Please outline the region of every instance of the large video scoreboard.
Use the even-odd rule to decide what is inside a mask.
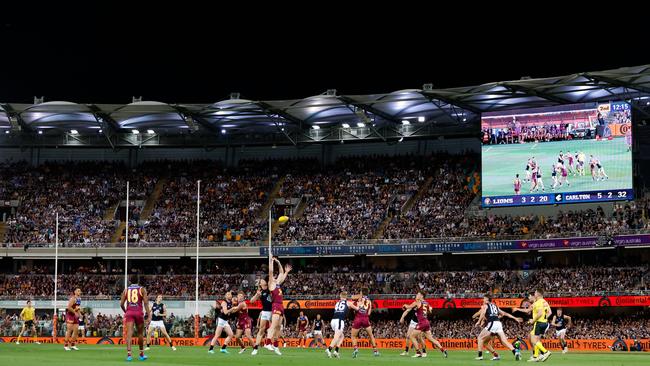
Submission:
[[[492,207],[628,200],[634,197],[633,186],[631,108],[629,103],[622,101],[603,103],[588,103],[486,113],[482,115],[482,206]]]

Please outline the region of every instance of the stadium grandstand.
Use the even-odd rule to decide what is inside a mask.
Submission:
[[[319,332],[328,346],[336,332],[330,324],[340,300],[349,294],[350,312],[372,310],[369,317],[378,344],[360,340],[361,348],[404,348],[409,325],[399,322],[406,308],[419,313],[416,323],[430,319],[430,333],[441,342],[443,351],[468,350],[474,352],[498,332],[483,334],[476,322],[513,313],[512,319],[503,319],[504,335],[516,344],[512,354],[535,349],[534,361],[546,361],[551,352],[650,350],[650,200],[648,178],[650,170],[650,64],[537,79],[532,78],[445,89],[427,83],[420,88],[368,95],[339,95],[336,90],[296,100],[247,100],[238,93],[211,104],[171,104],[134,98],[130,104],[93,104],[35,98],[33,104],[0,102],[0,334],[2,342],[45,342],[70,344],[65,323],[82,325],[80,349],[90,343],[124,343],[128,321],[121,303],[142,306],[143,296],[152,304],[160,294],[167,308],[162,327],[175,345],[214,347],[223,327],[241,328],[228,311],[238,306],[225,293],[241,293],[254,322],[268,310],[259,299],[262,286],[276,287],[269,265],[284,267],[273,302],[283,307],[287,325],[281,338],[274,315],[267,348],[280,355],[284,347],[317,346]],[[544,339],[532,341],[530,326],[519,317],[552,324]],[[355,329],[345,327],[343,348],[357,344]],[[31,322],[21,310],[29,299],[37,310]],[[555,322],[558,307],[570,316],[569,327]],[[488,183],[513,195],[487,195]],[[492,204],[517,201],[523,197],[534,200],[501,207]],[[488,153],[500,156],[486,171]],[[527,314],[544,304],[542,318]],[[309,328],[302,329],[300,311],[309,319]],[[156,332],[154,344],[166,344],[162,333]],[[142,287],[132,302],[132,282]],[[581,171],[581,154],[591,155]],[[536,200],[552,199],[544,205],[529,205]],[[74,316],[75,300],[84,317]],[[319,314],[325,325],[313,322]]]

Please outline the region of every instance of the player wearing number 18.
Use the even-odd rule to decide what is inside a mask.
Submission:
[[[127,361],[132,361],[132,352],[131,352],[133,332],[135,326],[137,333],[139,349],[140,351],[139,358],[142,362],[148,358],[144,353],[144,337],[145,321],[148,322],[150,318],[150,309],[146,289],[136,284],[131,284],[128,288],[123,291],[120,301],[120,306],[125,314],[126,337],[127,351]],[[147,314],[143,314],[143,307]]]

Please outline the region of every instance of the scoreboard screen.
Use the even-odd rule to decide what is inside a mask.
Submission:
[[[588,103],[484,113],[481,118],[482,140],[482,207],[493,207],[593,202],[633,199],[631,105],[624,101],[601,103]]]

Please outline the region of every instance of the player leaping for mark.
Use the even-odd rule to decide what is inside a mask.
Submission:
[[[148,322],[150,318],[150,309],[146,289],[134,283],[122,292],[120,302],[120,306],[125,315],[127,354],[127,361],[132,361],[132,341],[134,326],[136,328],[140,353],[139,358],[142,362],[148,358],[144,353],[144,336],[145,322]],[[143,306],[146,313],[143,313]]]
[[[272,307],[271,332],[273,343],[273,350],[278,355],[282,355],[278,347],[278,340],[282,335],[281,323],[284,315],[283,298],[283,293],[280,286],[285,280],[292,267],[288,263],[284,269],[278,259],[274,257],[269,257],[269,275],[267,279],[268,287],[271,293],[272,301]],[[276,262],[279,269],[279,273],[277,278],[273,278],[274,264]]]
[[[411,340],[416,350],[416,354],[412,357],[417,358],[422,357],[426,357],[419,346],[421,344],[418,340],[422,335],[432,343],[437,349],[438,347],[446,359],[448,356],[448,352],[442,346],[437,339],[434,338],[431,332],[430,324],[428,317],[431,309],[428,303],[424,299],[424,294],[422,291],[418,291],[414,302],[407,306],[400,319],[400,323],[404,323],[404,320],[408,313],[413,309],[415,310],[417,319],[417,325],[411,334]]]
[[[510,350],[518,362],[521,358],[521,353],[510,343],[505,334],[500,317],[505,316],[522,324],[523,320],[501,310],[497,305],[493,303],[491,295],[487,294],[483,298],[483,304],[479,313],[479,318],[475,325],[483,328],[478,337],[478,357],[474,358],[477,360],[483,360],[483,346],[493,354],[492,361],[501,359],[491,344],[491,340],[496,336],[500,340],[501,344]]]

